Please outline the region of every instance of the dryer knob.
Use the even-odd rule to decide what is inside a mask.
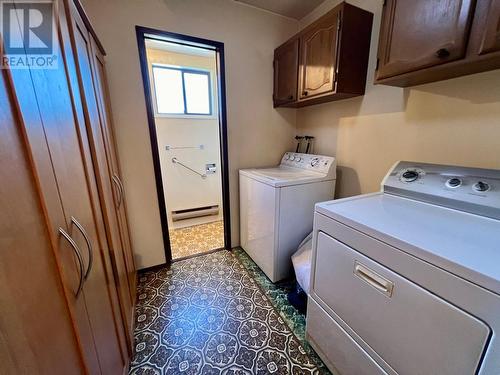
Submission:
[[[450,188],[456,188],[462,185],[462,181],[460,178],[454,177],[449,179],[448,179],[446,183],[446,186]]]
[[[481,181],[479,181],[473,185],[473,189],[478,192],[484,192],[488,191],[490,187],[488,183]]]

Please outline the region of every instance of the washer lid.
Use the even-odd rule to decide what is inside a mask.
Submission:
[[[500,221],[477,215],[389,194],[377,193],[321,203],[316,205],[316,211],[380,240],[485,288],[500,294]]]
[[[240,174],[245,175],[259,181],[275,187],[279,187],[295,185],[328,180],[333,179],[327,176],[326,174],[292,167],[280,166],[281,167],[248,169],[240,170]]]

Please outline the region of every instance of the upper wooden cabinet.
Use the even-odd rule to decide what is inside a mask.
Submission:
[[[274,88],[273,97],[274,105],[277,106],[293,102],[297,99],[297,77],[299,53],[299,39],[295,38],[275,50],[274,55]]]
[[[484,54],[500,51],[500,0],[491,0],[485,1],[478,5],[479,11],[486,16],[479,53]]]
[[[465,54],[467,38],[473,8],[470,0],[466,1],[448,0],[408,1],[388,0],[385,5],[386,9],[382,23],[380,41],[379,64],[377,78],[384,78],[440,64],[462,58]]]
[[[375,83],[379,83],[403,87],[436,81],[493,69],[500,68],[500,0],[440,0],[418,1],[386,0],[383,10]]]
[[[300,60],[299,80],[301,89],[299,97],[303,99],[328,92],[332,92],[335,88],[336,63],[338,39],[338,32],[340,28],[340,19],[341,15],[340,11],[328,13],[327,17],[322,18],[311,28],[303,33],[300,38],[302,47],[301,51]]]
[[[371,13],[344,2],[337,6],[275,50],[274,71],[274,106],[299,107],[357,96],[364,95],[373,16]]]

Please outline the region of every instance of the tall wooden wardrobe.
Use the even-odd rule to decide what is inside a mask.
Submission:
[[[58,56],[57,69],[0,69],[0,374],[121,374],[126,372],[132,351],[133,317],[136,275],[125,210],[125,194],[120,175],[115,147],[104,65],[104,51],[80,3],[72,0],[54,0],[57,37],[54,48]]]

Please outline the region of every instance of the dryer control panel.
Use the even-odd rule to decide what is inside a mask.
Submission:
[[[282,166],[286,166],[304,169],[314,171],[328,175],[332,174],[335,175],[336,165],[335,158],[330,156],[317,155],[311,154],[298,153],[290,152],[286,152],[282,158],[281,163]]]
[[[382,182],[382,190],[385,192],[456,209],[495,218],[500,220],[500,170],[475,168],[400,161],[391,169]]]

